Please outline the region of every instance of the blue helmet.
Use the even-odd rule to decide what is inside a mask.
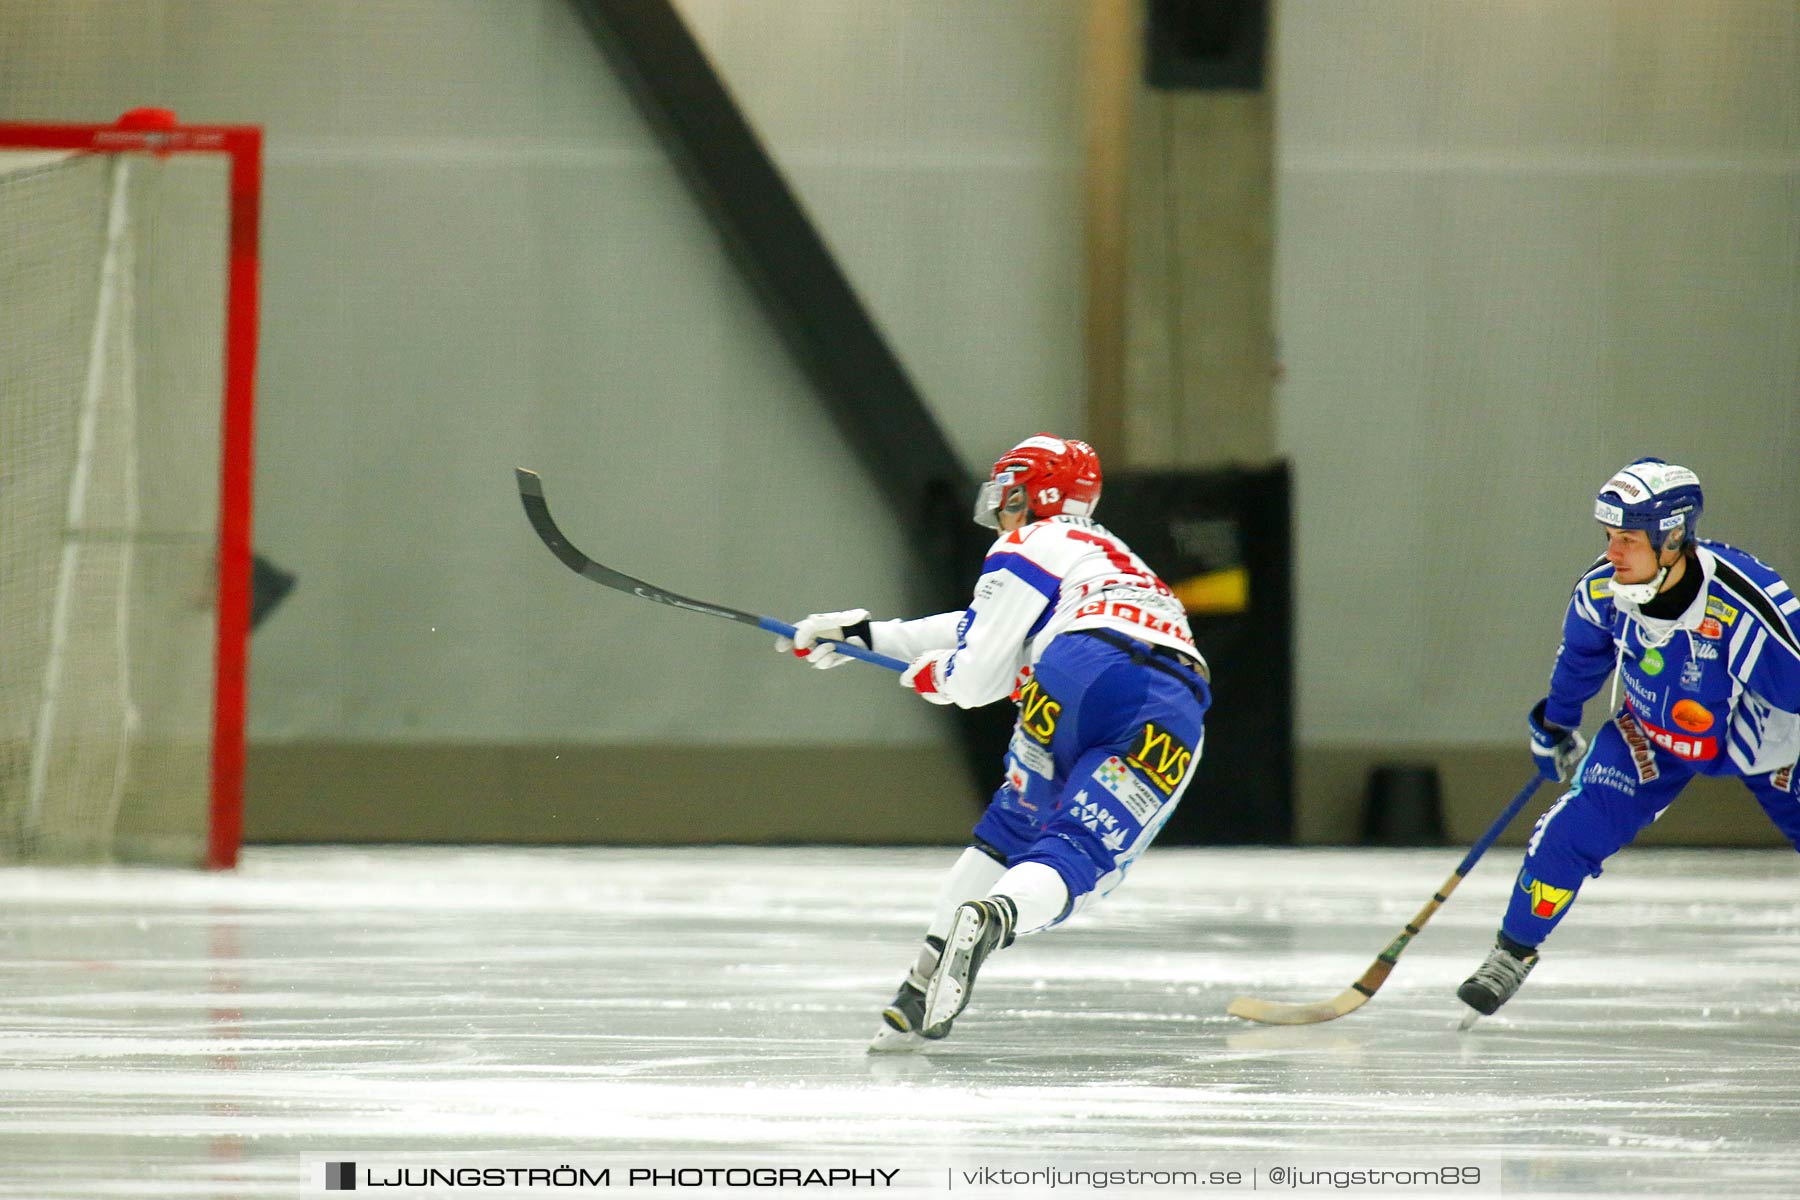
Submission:
[[[1614,474],[1596,496],[1594,518],[1606,527],[1645,530],[1652,550],[1660,555],[1671,536],[1680,533],[1680,546],[1691,546],[1703,507],[1703,493],[1695,472],[1653,457],[1636,460]]]

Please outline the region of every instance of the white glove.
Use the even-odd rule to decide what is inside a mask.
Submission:
[[[845,641],[869,650],[870,639],[867,630],[868,611],[863,608],[810,615],[797,622],[793,638],[778,637],[774,646],[778,653],[795,655],[817,669],[830,669],[854,660],[821,642]],[[850,629],[860,624],[862,629]]]
[[[901,676],[900,681],[901,686],[917,692],[922,698],[934,704],[945,705],[955,702],[942,691],[943,665],[951,656],[952,651],[934,651],[923,655],[913,661]]]

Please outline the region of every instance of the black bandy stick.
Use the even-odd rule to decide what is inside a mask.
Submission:
[[[577,574],[609,588],[659,603],[756,627],[764,631],[792,638],[796,627],[776,619],[694,599],[661,589],[597,562],[575,547],[558,527],[550,514],[540,476],[524,467],[514,469],[518,491],[527,516],[538,536],[557,558]],[[846,642],[821,640],[839,653],[898,672],[906,671],[908,663]]]

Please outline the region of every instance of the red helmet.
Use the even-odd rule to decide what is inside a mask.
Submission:
[[[1020,511],[1027,506],[1036,520],[1058,515],[1091,516],[1098,501],[1102,483],[1099,459],[1091,447],[1082,441],[1061,439],[1048,434],[1037,434],[1019,443],[995,462],[990,479],[979,488],[974,517],[978,524],[997,529],[999,510]]]

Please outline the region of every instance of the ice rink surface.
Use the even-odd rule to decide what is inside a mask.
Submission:
[[[868,1168],[909,1163],[926,1149],[964,1166],[1023,1156],[1042,1166],[1137,1162],[1261,1171],[1299,1156],[1351,1168],[1498,1163],[1506,1196],[1800,1197],[1800,864],[1791,852],[1626,851],[1584,893],[1513,1004],[1460,1035],[1454,988],[1486,953],[1520,852],[1501,846],[1479,865],[1368,1006],[1336,1022],[1305,1028],[1252,1027],[1223,1012],[1238,992],[1290,1000],[1328,999],[1354,980],[1453,869],[1462,851],[1153,850],[1109,901],[992,959],[955,1034],[927,1056],[869,1057],[863,1047],[915,947],[950,849],[249,849],[237,873],[25,868],[0,869],[0,1197],[320,1196],[304,1165],[329,1153],[423,1161],[481,1152],[505,1161],[598,1162],[619,1156]],[[1456,1195],[1456,1191],[1350,1189],[1338,1195]]]

